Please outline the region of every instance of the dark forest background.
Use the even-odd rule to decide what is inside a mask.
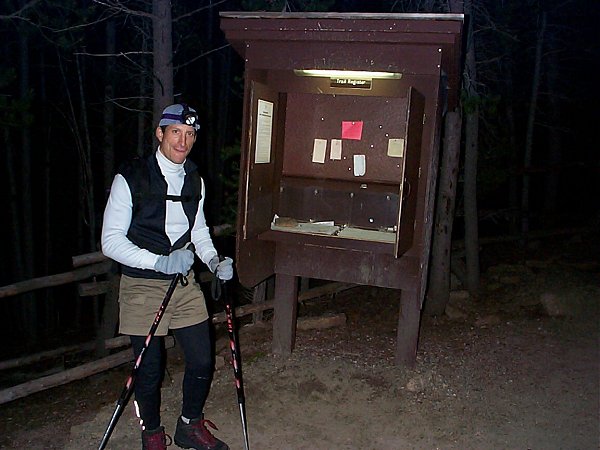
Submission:
[[[247,10],[361,12],[448,12],[455,2],[432,0],[298,0],[290,1],[272,0],[171,0],[1,0],[0,9],[1,62],[0,67],[0,119],[2,130],[0,181],[3,211],[0,223],[0,286],[72,269],[72,256],[97,251],[104,204],[117,166],[125,159],[155,151],[156,82],[152,32],[161,26],[151,12],[171,4],[173,100],[187,102],[199,111],[202,129],[192,154],[207,184],[206,214],[210,225],[235,224],[239,147],[243,85],[243,60],[230,48],[219,28],[219,12]],[[464,3],[473,32],[477,77],[462,94],[463,115],[476,111],[478,119],[477,198],[480,236],[509,235],[559,227],[599,227],[600,160],[598,97],[600,2],[589,0],[469,0]],[[78,298],[74,285],[0,299],[2,357],[67,341],[91,337],[97,318],[96,303]],[[459,184],[454,231],[457,238],[462,239],[462,191]],[[223,238],[222,244],[233,254],[232,239]]]

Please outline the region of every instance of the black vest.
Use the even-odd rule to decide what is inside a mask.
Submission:
[[[128,239],[136,245],[158,255],[167,255],[173,251],[182,248],[186,243],[191,241],[191,230],[194,224],[201,197],[201,179],[197,171],[196,165],[188,159],[184,162],[185,176],[180,196],[167,195],[167,183],[160,169],[155,153],[147,157],[142,159],[136,158],[124,164],[118,172],[126,179],[130,189],[133,206],[131,223],[127,235]],[[166,200],[178,201],[182,202],[183,209],[188,219],[189,226],[186,232],[172,245],[165,231],[166,209]],[[140,269],[122,265],[122,273],[129,276],[141,278],[170,279],[172,275],[163,274],[153,270]]]

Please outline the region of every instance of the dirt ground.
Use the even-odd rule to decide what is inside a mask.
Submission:
[[[482,254],[482,292],[478,299],[453,299],[444,317],[423,317],[416,366],[406,369],[393,365],[399,300],[398,291],[359,286],[330,297],[303,302],[298,309],[301,316],[345,313],[347,325],[323,330],[298,331],[295,351],[289,359],[272,356],[270,323],[244,326],[240,332],[250,449],[322,449],[599,449],[599,422],[600,252],[597,235],[571,237],[534,244],[521,252],[501,245]],[[74,383],[0,406],[0,447],[8,449],[96,449],[130,369],[126,366]],[[235,450],[243,449],[243,437],[228,351],[219,340],[215,377],[205,415],[220,428],[215,433]],[[176,349],[169,351],[168,373],[163,388],[163,423],[172,435],[180,406],[181,356]],[[124,450],[141,448],[136,420],[130,403],[118,424],[107,448]]]

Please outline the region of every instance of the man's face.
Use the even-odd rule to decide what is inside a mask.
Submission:
[[[196,133],[193,127],[181,124],[167,125],[163,134],[161,127],[157,127],[156,132],[156,136],[160,144],[159,148],[162,154],[172,162],[178,164],[183,163],[190,152],[196,139]]]

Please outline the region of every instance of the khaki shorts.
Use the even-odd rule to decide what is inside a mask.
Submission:
[[[136,278],[122,275],[120,283],[119,299],[120,311],[119,317],[120,321],[119,332],[123,334],[143,336],[147,335],[156,316],[158,310],[164,299],[171,281],[154,279]],[[208,319],[208,315],[204,296],[198,283],[194,282],[194,275],[191,271],[187,278],[189,282],[188,286],[177,285],[156,331],[156,336],[163,336],[167,334],[169,329],[182,328],[200,323]]]

